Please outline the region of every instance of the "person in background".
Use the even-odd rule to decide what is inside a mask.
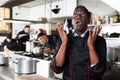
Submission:
[[[40,33],[46,34],[43,29],[39,28],[41,29],[37,29],[35,32],[37,36],[36,35],[37,40]]]
[[[30,26],[28,25],[27,24],[24,28],[24,30],[20,31],[16,37],[15,39],[17,40],[20,47],[21,47],[20,50],[21,51],[25,51],[26,46],[25,45],[26,41],[29,41],[30,37],[29,35],[30,31]]]
[[[44,29],[39,29],[34,32],[38,35],[40,33],[44,33],[43,30]]]
[[[18,51],[19,49],[18,45],[15,39],[12,39],[12,34],[10,34],[12,33],[8,34],[6,38],[2,44],[3,47],[8,49],[9,50],[14,51]]]
[[[47,36],[47,35],[43,33],[39,33],[37,39],[40,43],[44,49],[44,53],[51,54],[55,53],[54,52],[54,46],[55,48],[53,40],[50,40]]]
[[[68,34],[67,36],[65,32],[64,33],[63,25],[60,23],[57,24],[57,29],[59,33],[60,37],[60,38],[57,43],[56,46],[54,55],[50,65],[54,72],[58,73],[62,73],[63,71],[63,80],[101,80],[101,78],[105,72],[106,68],[106,43],[104,38],[99,36],[98,35],[101,30],[101,27],[99,26],[95,27],[93,31],[87,29],[87,26],[89,23],[91,16],[90,12],[88,11],[86,7],[82,6],[77,6],[74,11],[73,18],[72,22],[74,31],[73,32]]]

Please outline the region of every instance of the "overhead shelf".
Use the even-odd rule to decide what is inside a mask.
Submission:
[[[110,26],[120,26],[120,23],[112,23],[108,24],[99,24],[102,26],[107,26],[105,25]],[[98,25],[93,25],[90,24],[88,25],[89,27],[96,26]]]
[[[23,23],[34,24],[41,23],[42,24],[49,23],[47,20],[43,19],[35,21],[36,20],[29,20],[17,19],[10,19],[2,18],[1,20],[0,18],[0,22],[11,23]]]

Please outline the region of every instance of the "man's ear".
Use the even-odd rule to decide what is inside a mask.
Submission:
[[[92,23],[91,12],[88,12],[88,24]]]
[[[88,22],[86,23],[90,24],[91,22],[91,18],[88,18]]]

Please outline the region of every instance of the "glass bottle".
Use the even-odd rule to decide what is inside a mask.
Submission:
[[[119,18],[118,11],[114,11],[113,14],[113,21],[114,23],[118,23],[119,22]]]

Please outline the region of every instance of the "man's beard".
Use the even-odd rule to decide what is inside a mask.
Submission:
[[[75,32],[82,33],[84,33],[86,31],[87,27],[82,27],[80,28],[75,28]]]

